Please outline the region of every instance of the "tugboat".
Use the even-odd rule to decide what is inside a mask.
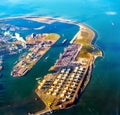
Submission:
[[[45,59],[46,61],[48,59],[48,55]]]
[[[64,39],[62,42],[62,44],[66,44],[65,43],[67,40],[68,39]]]
[[[3,61],[2,56],[0,56],[0,72],[2,69],[2,65]]]

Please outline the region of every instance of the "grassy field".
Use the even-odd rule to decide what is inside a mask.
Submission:
[[[60,37],[60,35],[53,33],[48,34],[44,39],[47,40],[58,40]]]
[[[102,53],[100,49],[96,47],[92,44],[91,44],[95,36],[95,34],[92,30],[87,27],[82,25],[82,28],[81,28],[79,33],[77,37],[74,41],[73,43],[78,44],[82,44],[83,46],[80,52],[76,58],[78,60],[80,57],[85,58],[90,58],[90,55],[97,56],[102,56]]]

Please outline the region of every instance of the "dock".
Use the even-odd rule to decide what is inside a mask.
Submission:
[[[74,104],[74,103],[78,97],[78,96],[81,92],[82,87],[88,72],[90,67],[91,59],[92,58],[85,60],[87,59],[82,59],[79,62],[75,60],[77,55],[80,51],[81,50],[80,46],[82,45],[78,45],[74,44],[70,50],[70,46],[68,46],[65,50],[65,51],[61,57],[55,62],[57,62],[55,65],[59,65],[57,64],[59,62],[57,61],[64,62],[62,58],[66,56],[65,53],[69,49],[72,53],[73,50],[74,52],[71,57],[73,57],[72,60],[70,60],[70,63],[68,63],[67,62],[69,62],[67,59],[66,65],[66,66],[62,63],[61,63],[57,72],[53,74],[47,74],[44,78],[40,83],[38,87],[37,87],[35,91],[36,93],[44,103],[46,107],[46,108],[40,111],[33,114],[34,115],[40,115],[61,109],[64,109],[69,107]],[[73,48],[76,47],[75,49]],[[78,50],[77,48],[78,46]],[[85,63],[82,63],[83,62]]]
[[[32,68],[42,57],[52,46],[60,37],[59,35],[55,34],[33,34],[29,36],[27,36],[26,40],[26,44],[29,45],[30,48],[29,49],[28,53],[21,58],[20,59],[16,65],[14,67],[11,73],[12,76],[15,77],[20,77],[24,75],[30,70],[32,69]]]
[[[94,31],[93,31],[86,26],[79,24],[77,25],[81,28],[80,29],[78,32],[70,42],[70,43],[64,50],[63,54],[60,54],[59,58],[55,63],[49,70],[51,71],[51,70],[55,72],[50,74],[45,75],[43,79],[35,90],[36,93],[46,106],[45,109],[42,110],[31,115],[40,115],[44,114],[49,113],[52,111],[60,110],[61,109],[65,109],[70,107],[74,105],[76,101],[78,101],[79,98],[88,84],[90,80],[91,76],[92,70],[93,65],[96,58],[94,57],[98,57],[101,56],[101,51],[98,49],[96,52],[95,46],[94,48],[92,42],[95,36],[95,35]]]

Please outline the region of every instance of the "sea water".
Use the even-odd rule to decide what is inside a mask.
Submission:
[[[74,107],[69,109],[63,110],[58,111],[53,114],[57,115],[74,115],[72,114],[78,115],[82,114],[83,115],[120,115],[120,98],[119,100],[120,94],[120,79],[119,75],[120,67],[120,63],[119,59],[120,55],[120,13],[119,0],[113,1],[115,0],[88,0],[84,1],[76,0],[72,1],[58,0],[41,0],[37,1],[31,0],[23,2],[23,0],[12,1],[5,1],[0,4],[1,18],[4,17],[21,16],[25,15],[29,16],[33,15],[34,16],[44,15],[56,17],[62,17],[68,19],[74,20],[88,25],[96,31],[98,36],[97,40],[95,44],[101,48],[104,53],[104,57],[96,60],[95,63],[90,83],[82,95],[78,104]],[[53,52],[56,50],[55,45],[33,68],[26,76],[16,79],[12,78],[9,74],[14,62],[17,60],[18,56],[13,56],[4,62],[5,66],[3,72],[5,73],[3,78],[0,81],[0,113],[8,115],[8,114],[19,115],[23,115],[29,112],[33,112],[43,108],[43,105],[41,101],[35,101],[34,99],[36,96],[34,90],[37,86],[37,82],[35,79],[38,77],[43,77],[48,71],[49,67],[53,65],[55,61],[59,56],[58,53],[63,52],[63,47],[59,47],[59,52]],[[71,39],[77,31],[76,27],[72,26],[71,29],[67,28],[63,25],[63,26],[59,32],[62,31],[67,34],[66,38]],[[8,7],[5,7],[7,3],[10,3]],[[50,57],[45,61],[45,57]],[[61,39],[58,43],[62,41]],[[65,30],[61,30],[65,28]],[[44,67],[43,65],[44,62]]]

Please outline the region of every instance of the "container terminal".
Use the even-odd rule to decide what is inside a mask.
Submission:
[[[33,34],[29,36],[26,37],[26,44],[29,45],[30,48],[29,49],[28,53],[26,55],[22,56],[14,67],[11,73],[12,76],[15,77],[20,77],[24,75],[30,70],[32,69],[32,68],[40,59],[51,47],[60,37],[58,34],[54,34],[52,33],[50,34]]]
[[[76,100],[77,98],[78,100],[79,95],[83,90],[82,88],[85,80],[91,67],[92,67],[92,56],[89,60],[87,59],[82,59],[78,62],[74,60],[82,47],[82,45],[74,44],[73,44],[64,49],[64,53],[60,55],[60,57],[56,62],[55,64],[56,68],[56,73],[51,74],[47,74],[44,78],[39,84],[35,91],[40,98],[44,103],[46,106],[47,107],[43,110],[34,114],[35,115],[41,115],[55,110],[64,109],[73,105]]]

